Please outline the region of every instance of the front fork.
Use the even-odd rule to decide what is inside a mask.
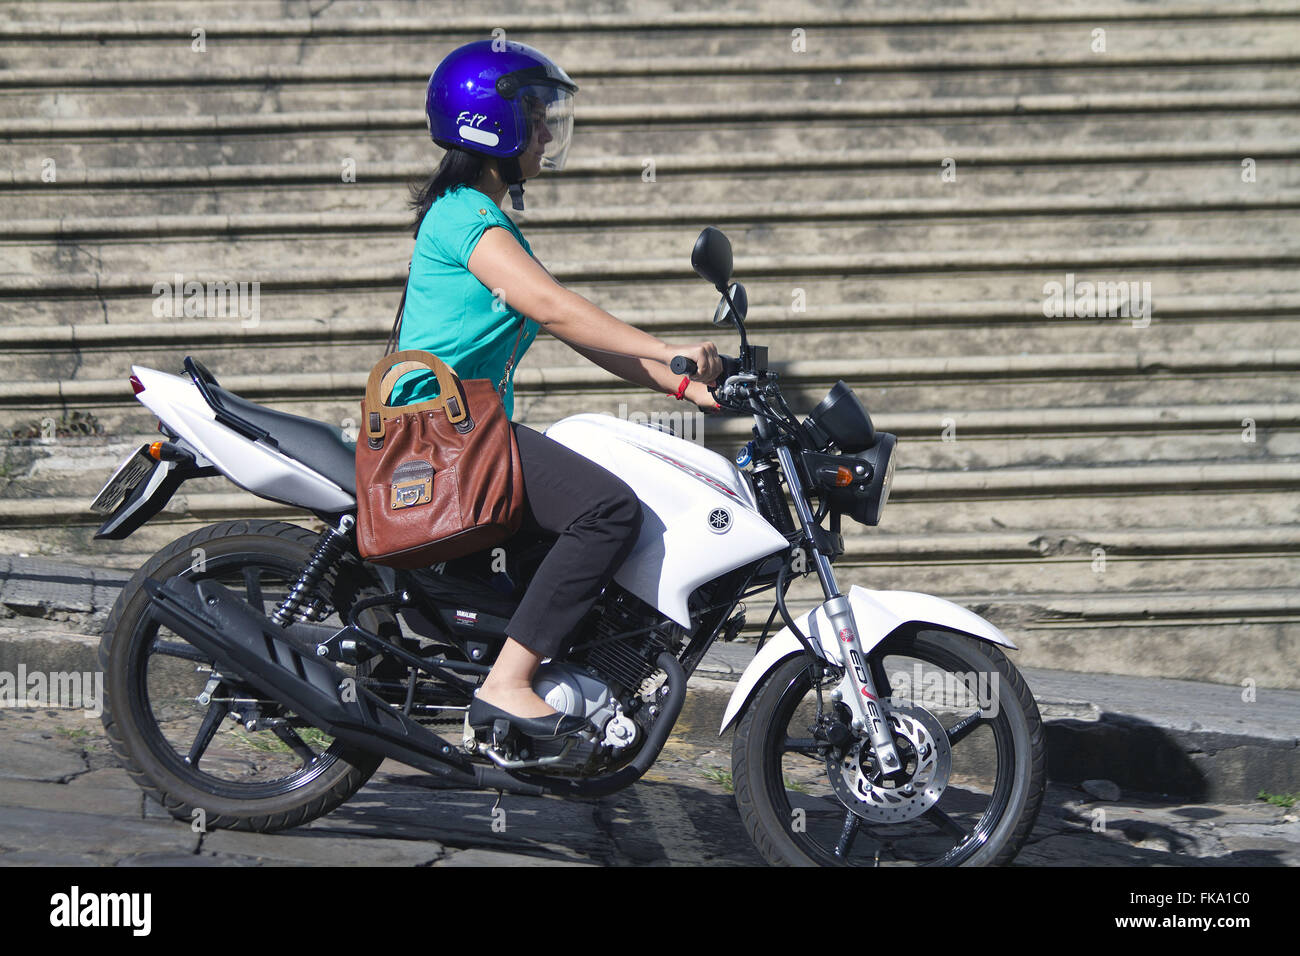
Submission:
[[[852,726],[855,731],[866,733],[883,773],[887,775],[901,769],[901,763],[895,748],[885,705],[879,695],[863,652],[850,601],[840,592],[829,558],[818,549],[813,515],[804,493],[790,448],[779,444],[776,450],[795,507],[807,539],[826,599],[822,607],[836,635],[841,662],[851,691],[851,700],[845,701],[853,715]],[[813,647],[820,651],[819,642],[813,637]]]

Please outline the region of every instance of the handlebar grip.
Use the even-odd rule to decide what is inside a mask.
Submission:
[[[670,369],[673,373],[679,375],[693,375],[697,374],[698,370],[696,363],[690,358],[683,356],[676,356],[671,360]]]

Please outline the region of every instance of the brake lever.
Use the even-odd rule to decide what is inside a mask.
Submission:
[[[718,402],[720,406],[734,410],[748,412],[747,404],[743,407],[734,403],[742,400],[747,402],[747,397],[735,396],[736,387],[743,384],[755,384],[759,381],[756,375],[749,373],[736,373],[726,379],[721,387],[717,387],[716,383],[710,386],[710,391]]]

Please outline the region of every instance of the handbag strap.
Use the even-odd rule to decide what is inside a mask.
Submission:
[[[408,277],[396,313],[393,327],[388,338],[384,355],[386,357],[395,353],[398,346],[401,326],[404,318],[404,308],[409,288],[411,263],[408,261]],[[503,402],[510,374],[518,356],[519,348],[527,326],[527,319],[521,315],[521,321],[511,354],[504,368],[502,376],[495,389]],[[382,393],[387,395],[387,389]]]
[[[496,390],[504,404],[507,383],[518,354],[519,347],[522,340],[527,323],[527,319],[521,316],[521,322],[511,354],[504,368],[503,375],[498,384]]]
[[[389,355],[396,351],[399,339],[400,329],[404,316],[404,307],[409,289],[411,262],[408,260],[408,276],[395,317],[394,323],[388,339],[384,355]]]

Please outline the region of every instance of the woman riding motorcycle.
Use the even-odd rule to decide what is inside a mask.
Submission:
[[[545,169],[563,169],[572,131],[574,84],[564,71],[535,49],[520,43],[493,40],[468,44],[448,54],[430,78],[425,104],[432,141],[447,150],[437,170],[413,199],[416,238],[398,348],[432,351],[464,378],[504,381],[503,399],[508,417],[513,414],[513,377],[518,361],[542,327],[601,367],[625,379],[713,410],[716,406],[707,386],[722,370],[712,342],[672,346],[617,319],[564,287],[532,256],[531,247],[499,204],[509,191],[515,209],[522,209],[523,182]],[[469,724],[480,729],[506,718],[523,734],[539,738],[562,737],[585,727],[584,718],[559,714],[532,691],[532,678],[542,659],[561,656],[574,630],[635,543],[641,521],[640,502],[620,478],[534,430],[512,422],[522,464],[526,508],[525,527],[558,535],[507,627],[509,637],[469,709]],[[411,372],[393,389],[392,405],[425,401],[437,394],[434,377]],[[677,354],[693,359],[699,371],[692,377],[674,376],[667,365]]]

